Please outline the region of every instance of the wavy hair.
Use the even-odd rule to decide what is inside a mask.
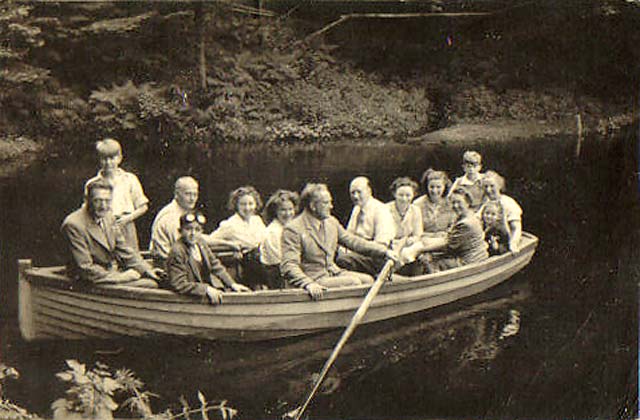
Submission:
[[[298,213],[299,206],[300,200],[298,193],[287,190],[280,189],[273,193],[266,202],[263,214],[263,217],[266,223],[269,223],[274,220],[277,216],[277,211],[285,202],[290,201],[293,205],[296,213]]]
[[[249,195],[253,197],[256,203],[256,212],[259,212],[263,205],[261,197],[257,190],[252,186],[243,186],[234,190],[230,193],[229,198],[227,205],[228,210],[235,213],[238,209],[238,203],[241,198],[247,195]]]

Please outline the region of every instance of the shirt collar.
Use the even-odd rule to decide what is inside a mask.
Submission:
[[[124,172],[124,171],[122,168],[118,167],[114,172],[114,177],[117,178],[121,176]],[[98,172],[98,177],[105,178],[104,172],[101,168]]]
[[[314,229],[318,230],[321,228],[322,224],[323,221],[314,216],[309,212],[306,209],[305,211],[308,222]]]

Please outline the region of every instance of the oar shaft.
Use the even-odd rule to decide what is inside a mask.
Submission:
[[[315,395],[329,370],[337,358],[338,355],[366,313],[371,303],[379,291],[388,275],[394,263],[392,260],[388,260],[379,274],[376,280],[368,292],[365,298],[351,320],[332,352],[330,356],[325,363],[313,388],[300,410],[296,413],[295,420],[300,420],[307,407]]]

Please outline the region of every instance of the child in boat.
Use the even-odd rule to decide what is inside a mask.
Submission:
[[[238,188],[230,193],[228,204],[228,210],[235,212],[232,216],[220,222],[219,227],[204,239],[209,245],[215,247],[224,244],[231,244],[234,249],[239,250],[241,254],[240,263],[243,272],[241,276],[242,282],[255,288],[266,288],[265,271],[260,262],[260,256],[259,247],[266,235],[266,227],[261,217],[257,214],[262,206],[262,200],[257,190],[251,186],[244,186]]]
[[[482,183],[484,190],[484,201],[483,208],[490,202],[498,202],[502,210],[504,223],[508,233],[508,249],[512,252],[517,252],[519,249],[519,245],[522,233],[522,209],[518,203],[511,197],[502,193],[505,187],[505,179],[495,171],[490,170],[485,173]],[[482,206],[479,212],[482,213]]]
[[[281,244],[284,227],[297,213],[299,202],[299,195],[295,192],[284,190],[278,190],[268,199],[264,212],[264,219],[269,223],[266,229],[265,237],[260,246],[260,261],[263,265],[266,271],[268,287],[272,289],[280,289],[286,287],[286,283],[281,274],[279,266],[282,261],[282,255]]]
[[[449,190],[450,194],[457,189],[461,188],[468,192],[472,199],[471,206],[471,210],[477,210],[480,206],[482,202],[484,193],[483,185],[482,184],[483,174],[480,172],[482,168],[482,157],[477,151],[464,151],[462,166],[464,172],[463,176],[456,178]]]
[[[507,229],[504,220],[502,208],[500,204],[496,202],[488,202],[483,206],[481,215],[483,224],[485,239],[488,245],[488,251],[490,256],[503,254],[508,251],[509,237]]]
[[[134,221],[146,213],[148,209],[148,200],[137,176],[120,168],[123,157],[121,146],[119,142],[110,138],[96,142],[96,149],[101,167],[97,175],[85,183],[85,194],[88,185],[100,179],[105,180],[112,188],[112,212],[116,219],[116,223],[122,231],[127,244],[136,251],[140,250],[137,233]]]
[[[178,293],[207,298],[210,303],[214,305],[222,303],[222,291],[227,288],[237,292],[250,291],[246,286],[236,283],[202,238],[202,232],[206,219],[202,213],[190,211],[180,216],[180,238],[172,247],[167,260],[167,274],[170,288]]]

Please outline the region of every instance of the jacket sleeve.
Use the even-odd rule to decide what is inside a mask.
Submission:
[[[80,278],[83,280],[96,283],[103,279],[109,275],[109,271],[100,265],[94,263],[89,247],[82,229],[70,223],[63,223],[61,230],[68,243],[72,258],[79,271]]]
[[[301,235],[293,229],[285,225],[282,238],[282,259],[280,267],[282,274],[289,282],[292,285],[299,288],[305,288],[308,284],[315,283],[312,279],[303,272],[301,264],[302,246]]]
[[[205,244],[199,248],[202,250],[203,249],[207,252],[211,267],[211,274],[221,280],[223,284],[229,287],[236,283],[232,277],[228,272],[225,267],[222,263]]]
[[[115,238],[115,251],[117,256],[124,264],[127,269],[133,269],[137,271],[142,275],[152,270],[152,267],[142,259],[141,254],[128,245],[122,231],[118,226],[114,226]]]
[[[343,246],[349,249],[365,255],[376,257],[377,256],[384,256],[387,250],[387,247],[379,243],[363,239],[345,229],[336,221],[338,232],[338,243]]]
[[[195,282],[190,281],[188,274],[189,269],[186,258],[186,255],[172,248],[167,261],[167,271],[169,282],[169,286],[178,293],[183,294],[204,297],[206,294],[207,284]]]

